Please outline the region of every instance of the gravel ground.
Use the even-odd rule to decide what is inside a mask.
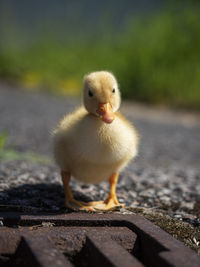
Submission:
[[[129,165],[120,175],[117,191],[119,200],[134,209],[142,208],[161,211],[169,216],[189,223],[195,227],[200,226],[200,144],[200,115],[177,111],[170,111],[159,108],[147,107],[133,103],[124,103],[121,110],[135,125],[141,136],[140,153],[136,160]],[[6,131],[9,135],[7,146],[21,152],[31,151],[51,157],[51,140],[50,133],[64,114],[73,110],[81,102],[77,99],[51,96],[43,93],[28,93],[0,84],[0,132]],[[2,207],[6,205],[15,206],[23,206],[51,210],[59,210],[63,208],[64,196],[59,174],[59,169],[53,164],[41,164],[28,161],[17,161],[12,160],[0,163],[0,203]],[[104,199],[109,191],[108,183],[102,183],[98,185],[85,185],[72,181],[72,187],[75,197],[84,200]]]

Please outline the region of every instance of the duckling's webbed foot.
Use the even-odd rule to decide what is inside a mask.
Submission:
[[[95,209],[87,203],[80,201],[77,200],[73,198],[71,199],[67,199],[65,203],[65,206],[73,210],[81,210],[94,211]]]
[[[117,198],[116,193],[116,187],[118,179],[118,173],[114,173],[110,178],[109,180],[110,184],[110,193],[108,197],[103,203],[103,206],[102,204],[98,206],[97,204],[95,207],[95,209],[107,210],[111,210],[115,209],[119,207],[124,207],[124,204],[120,204]]]
[[[70,173],[65,171],[61,171],[61,175],[63,183],[65,195],[65,206],[71,209],[76,210],[83,210],[92,211],[94,210],[92,206],[88,205],[88,203],[82,202],[75,199],[74,198],[69,186],[69,182],[70,182],[71,175]]]
[[[119,202],[116,197],[116,195],[109,195],[109,197],[104,201],[105,205],[104,211],[105,210],[111,210],[115,209],[119,207],[124,207],[124,204],[119,203]]]

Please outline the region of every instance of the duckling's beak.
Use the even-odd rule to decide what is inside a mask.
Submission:
[[[98,110],[97,108],[97,113],[99,114],[101,119],[105,122],[108,123],[112,123],[115,117],[115,115],[113,111],[112,107],[110,103],[99,103]]]

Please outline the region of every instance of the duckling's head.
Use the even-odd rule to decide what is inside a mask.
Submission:
[[[89,74],[84,77],[83,88],[83,102],[85,107],[88,112],[94,115],[99,117],[106,123],[112,123],[115,117],[115,112],[119,109],[121,100],[117,81],[113,74],[109,72],[105,71],[96,71],[98,72],[93,72]]]

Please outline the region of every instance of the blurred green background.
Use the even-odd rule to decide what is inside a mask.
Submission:
[[[110,70],[117,76],[123,96],[128,99],[147,103],[192,109],[200,109],[200,1],[180,1],[130,0],[94,1],[90,0],[80,1],[48,0],[50,1],[0,0],[0,80],[15,83],[29,90],[45,90],[52,93],[70,95],[79,95],[81,88],[82,77],[86,73],[96,70]]]

